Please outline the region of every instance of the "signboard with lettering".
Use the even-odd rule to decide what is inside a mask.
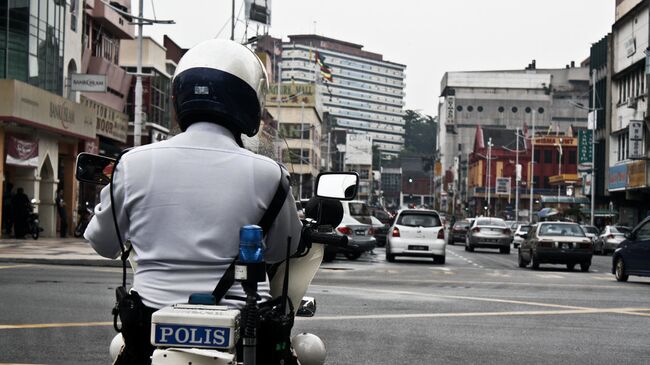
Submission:
[[[449,123],[454,123],[455,121],[455,107],[456,109],[455,102],[455,96],[447,96],[446,101],[446,122]]]
[[[28,84],[15,80],[5,79],[0,81],[0,89],[3,95],[0,99],[0,119],[10,120],[52,130],[59,133],[85,139],[95,139],[95,122],[91,111],[82,105]]]
[[[85,97],[81,95],[81,103],[88,107],[94,113],[96,124],[96,131],[97,135],[109,138],[120,142],[125,143],[127,139],[128,129],[128,115],[120,112],[105,105]]]
[[[511,178],[509,177],[499,177],[501,178],[496,178],[496,184],[495,191],[497,195],[510,195],[511,191]]]
[[[647,187],[647,166],[646,161],[636,161],[628,165],[628,181],[627,188],[643,188]]]
[[[279,84],[275,83],[270,85],[269,90],[266,97],[267,105],[291,105],[300,106],[304,104],[304,106],[315,106],[315,101],[316,90],[314,84],[300,83],[283,83]]]
[[[640,159],[645,157],[645,147],[643,139],[644,133],[644,122],[640,120],[631,120],[629,123],[629,138],[628,142],[629,146],[629,159]]]
[[[608,191],[616,191],[625,190],[628,180],[628,165],[616,165],[618,166],[613,166],[609,168]]]
[[[71,91],[90,92],[96,92],[103,93],[107,91],[107,80],[106,75],[80,74],[70,74],[70,87]]]
[[[578,134],[578,164],[582,165],[587,164],[591,165],[592,159],[592,139],[593,131],[589,130],[580,130]]]
[[[367,134],[356,134],[348,133],[346,137],[345,158],[345,165],[372,165],[372,137]]]
[[[536,146],[555,146],[559,143],[563,146],[578,146],[578,140],[577,138],[562,136],[547,136],[543,137],[537,136],[534,140]]]

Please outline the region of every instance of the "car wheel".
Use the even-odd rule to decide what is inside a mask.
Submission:
[[[446,256],[444,255],[435,255],[437,256],[433,256],[433,262],[436,264],[445,264],[446,258]]]
[[[540,264],[536,256],[535,255],[531,255],[531,268],[534,270],[538,270],[540,265]]]
[[[503,254],[510,254],[510,247],[506,247],[504,248],[500,248],[500,253]]]
[[[336,252],[325,252],[324,256],[323,257],[323,261],[325,262],[329,262],[333,261],[336,257]]]
[[[569,271],[573,271],[575,268],[576,264],[574,263],[569,263],[571,264],[566,264],[567,270]]]
[[[525,268],[528,264],[528,263],[524,261],[522,256],[521,255],[521,251],[519,251],[518,254],[518,266],[521,268]]]
[[[579,264],[581,265],[580,266],[581,272],[588,272],[591,264],[590,262],[583,262]]]
[[[347,252],[344,254],[347,259],[352,260],[357,260],[361,255],[361,253],[357,252]]]
[[[624,282],[628,280],[629,276],[625,272],[625,266],[624,261],[622,257],[618,257],[615,262],[615,276],[617,281]]]

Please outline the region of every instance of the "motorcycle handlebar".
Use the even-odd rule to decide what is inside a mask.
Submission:
[[[308,231],[308,238],[310,242],[314,243],[325,244],[340,247],[346,247],[348,243],[348,236],[340,235],[332,233],[325,233],[313,231]]]

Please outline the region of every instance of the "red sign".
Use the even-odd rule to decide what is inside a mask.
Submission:
[[[14,136],[9,135],[7,138],[7,152],[6,163],[11,165],[31,167],[38,167],[38,140],[32,140],[20,139]]]

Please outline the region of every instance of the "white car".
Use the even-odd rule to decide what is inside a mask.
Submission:
[[[527,233],[528,233],[529,229],[530,229],[531,225],[525,224],[518,224],[517,227],[513,236],[513,248],[517,248],[522,244],[524,240],[523,235]]]
[[[389,229],[387,237],[386,254],[386,258],[388,262],[393,262],[396,256],[427,257],[432,257],[435,264],[445,264],[446,247],[445,232],[439,214],[433,210],[409,209],[398,212],[392,225]]]

